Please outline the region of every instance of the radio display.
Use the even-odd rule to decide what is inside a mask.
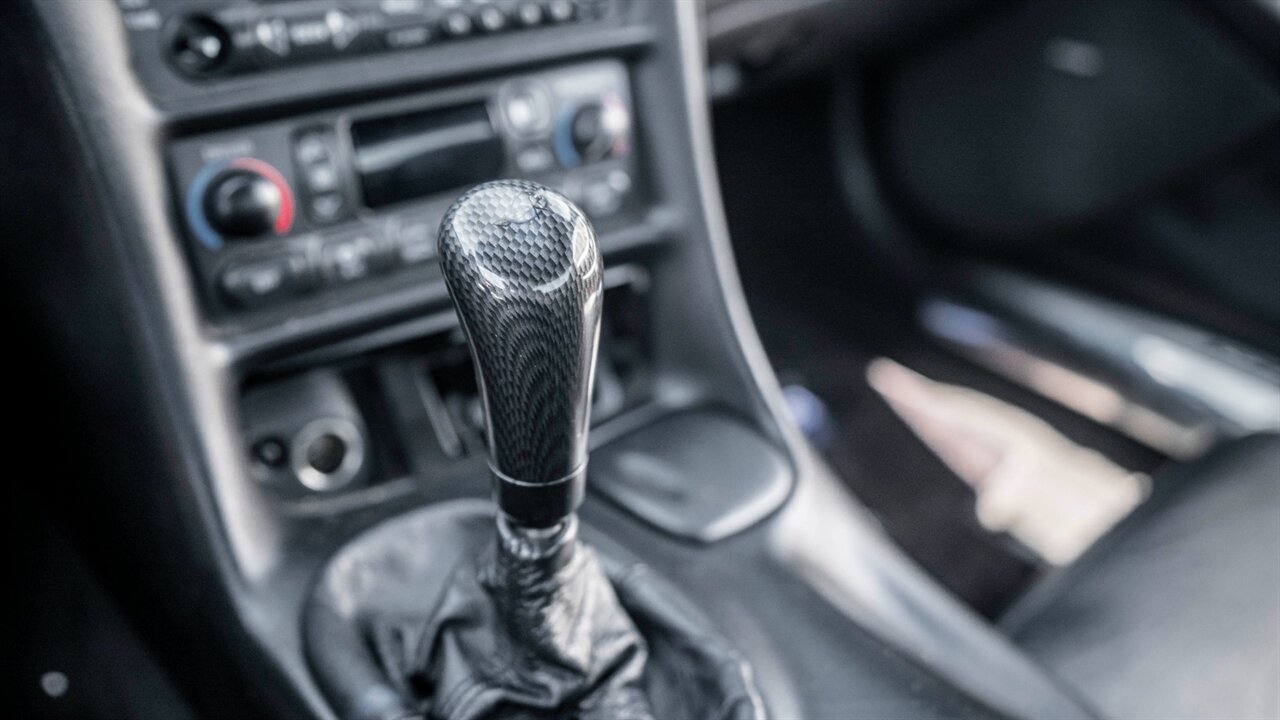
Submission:
[[[505,156],[503,142],[492,124],[486,105],[476,104],[358,121],[352,125],[354,162],[366,206],[375,208],[415,198],[422,197],[501,177]]]

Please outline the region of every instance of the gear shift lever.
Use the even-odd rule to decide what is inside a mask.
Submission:
[[[498,541],[492,551],[456,572],[419,649],[428,685],[446,685],[433,698],[435,717],[471,720],[504,705],[551,710],[575,707],[575,718],[653,720],[641,686],[647,655],[646,645],[620,603],[594,552],[577,540],[576,509],[583,496],[591,392],[600,327],[602,268],[593,230],[580,209],[551,189],[525,181],[498,181],[477,186],[457,200],[443,218],[438,239],[441,266],[471,348],[487,423],[490,467],[498,505]]]
[[[655,717],[701,717],[728,720],[760,720],[760,705],[742,661],[673,599],[679,594],[636,565],[608,573],[593,549],[578,540],[576,514],[585,479],[590,398],[600,325],[603,270],[593,231],[580,210],[558,193],[531,182],[501,181],[480,185],[457,200],[443,219],[439,235],[441,266],[471,347],[487,421],[491,469],[498,505],[496,542],[487,512],[459,517],[445,507],[430,507],[372,531],[332,563],[308,624],[315,666],[348,717],[372,720],[574,717],[578,720],[651,720]],[[436,555],[456,546],[471,549],[441,573]],[[438,598],[424,619],[409,610],[426,595]],[[650,639],[663,649],[650,658]],[[631,613],[647,630],[643,637]]]
[[[472,351],[487,424],[490,464],[500,510],[516,525],[528,528],[550,528],[569,518],[581,500],[585,476],[590,401],[600,326],[603,270],[593,231],[583,212],[558,193],[531,182],[498,181],[478,186],[457,200],[442,222],[438,241],[441,266]]]

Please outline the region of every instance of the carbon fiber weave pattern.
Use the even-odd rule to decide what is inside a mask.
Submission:
[[[544,484],[559,480],[582,467],[586,459],[589,407],[599,334],[603,277],[601,261],[593,229],[581,210],[562,195],[546,187],[526,181],[504,180],[481,184],[461,196],[444,216],[438,235],[439,257],[446,282],[470,345],[485,410],[491,461],[497,471],[521,483]]]

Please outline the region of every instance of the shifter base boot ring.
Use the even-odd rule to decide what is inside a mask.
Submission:
[[[502,648],[491,656],[499,661],[483,670],[486,683],[467,684],[478,676],[469,669],[484,663],[490,649],[474,643],[458,628],[471,623],[499,643],[519,638],[521,627],[496,630],[492,624],[519,615],[484,607],[498,562],[492,507],[484,502],[455,501],[414,511],[368,530],[339,551],[326,566],[309,606],[304,630],[311,669],[339,717],[363,720],[402,720],[408,718],[630,718],[635,708],[665,720],[757,720],[765,716],[746,663],[672,587],[638,564],[623,564],[576,542],[566,543],[543,569],[573,573],[603,569],[609,581],[578,596],[584,603],[608,602],[613,594],[626,612],[604,618],[588,647],[574,642],[554,647],[565,656],[545,655],[537,660],[554,667],[550,686],[527,685],[528,669],[511,667]],[[505,695],[495,704],[480,696],[492,690],[494,678],[506,688],[518,687],[532,695]],[[543,619],[550,624],[570,622],[561,611],[574,604],[553,603],[543,608],[562,615]],[[549,699],[573,701],[554,708],[538,707]],[[530,588],[546,577],[528,577],[518,587]],[[608,663],[598,664],[578,650],[608,658]],[[435,695],[447,685],[453,688],[451,697]],[[593,674],[585,680],[576,673],[583,667]],[[593,706],[595,699],[623,704]],[[643,641],[626,634],[634,626]],[[484,650],[467,658],[464,650]]]

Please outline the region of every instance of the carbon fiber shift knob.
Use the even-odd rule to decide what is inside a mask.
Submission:
[[[438,237],[440,265],[471,348],[486,417],[491,464],[500,508],[518,525],[546,528],[566,518],[581,500],[585,475],[590,400],[599,334],[602,293],[602,266],[593,230],[581,210],[557,192],[532,182],[506,180],[482,184],[462,195],[445,214]]]

